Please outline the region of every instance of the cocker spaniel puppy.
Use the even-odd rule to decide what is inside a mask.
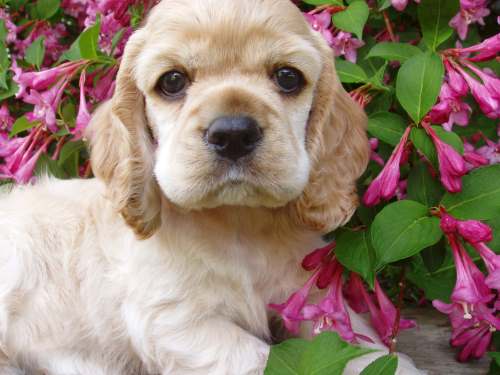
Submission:
[[[218,375],[262,374],[271,340],[267,303],[281,301],[303,284],[307,276],[297,265],[307,252],[321,244],[321,235],[348,221],[358,204],[355,183],[367,164],[369,153],[364,114],[342,88],[335,73],[331,50],[316,32],[310,29],[299,10],[288,0],[164,0],[151,12],[144,26],[131,37],[120,67],[114,97],[96,111],[89,129],[92,166],[97,179],[65,181],[50,179],[3,194],[0,199],[0,373],[63,375],[211,374]],[[383,351],[352,361],[346,372],[356,374]],[[405,373],[414,373],[410,364]]]

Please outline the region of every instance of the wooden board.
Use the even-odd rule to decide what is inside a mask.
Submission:
[[[447,316],[431,308],[427,308],[405,309],[402,315],[406,318],[416,319],[418,324],[418,328],[409,330],[402,331],[400,334],[397,350],[410,356],[421,370],[427,370],[429,375],[484,375],[488,373],[490,359],[486,357],[479,361],[464,363],[457,362],[455,358],[457,350],[449,345],[449,341],[451,330]]]

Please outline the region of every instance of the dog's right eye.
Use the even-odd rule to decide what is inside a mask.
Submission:
[[[162,75],[159,80],[157,86],[158,90],[164,95],[170,97],[176,98],[181,96],[184,92],[188,85],[189,80],[185,74],[181,72],[176,70],[172,70]]]

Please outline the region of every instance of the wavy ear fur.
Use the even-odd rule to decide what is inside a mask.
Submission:
[[[106,184],[108,195],[129,226],[133,228],[139,238],[146,238],[152,235],[161,223],[160,210],[160,198],[159,189],[153,175],[154,149],[150,135],[144,110],[144,98],[136,85],[133,68],[137,57],[143,44],[142,35],[138,31],[131,38],[127,44],[121,65],[118,73],[115,92],[111,100],[100,107],[93,117],[89,126],[88,135],[91,141],[91,162],[94,174]]]
[[[329,48],[322,46],[323,70],[316,91],[307,130],[307,148],[312,161],[312,168],[308,184],[303,193],[293,205],[293,214],[296,222],[313,230],[326,233],[344,224],[350,219],[358,204],[358,198],[356,190],[356,181],[365,169],[369,159],[369,147],[366,131],[366,117],[361,107],[353,101],[343,88],[336,75],[332,54]]]

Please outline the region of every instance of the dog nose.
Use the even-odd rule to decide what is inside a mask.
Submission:
[[[210,125],[207,132],[207,143],[212,146],[218,155],[224,158],[235,161],[247,155],[253,151],[262,137],[262,132],[256,120],[247,116],[225,116],[215,119]]]

